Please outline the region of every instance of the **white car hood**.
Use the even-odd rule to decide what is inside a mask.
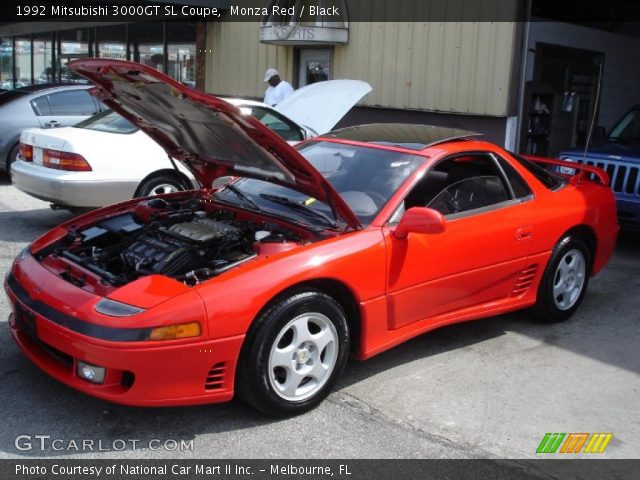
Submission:
[[[356,103],[373,89],[367,82],[356,80],[345,80],[330,80],[311,84],[297,90],[290,96],[274,107],[278,111],[300,125],[312,129],[318,136],[331,130]]]

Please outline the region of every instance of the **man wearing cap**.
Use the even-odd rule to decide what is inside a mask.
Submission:
[[[269,83],[265,92],[264,103],[271,106],[275,106],[293,93],[294,89],[288,82],[280,79],[278,71],[272,67],[266,70],[263,82]]]

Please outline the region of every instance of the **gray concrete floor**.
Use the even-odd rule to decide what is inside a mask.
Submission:
[[[570,321],[557,325],[539,324],[521,312],[453,326],[421,336],[368,361],[350,363],[338,389],[316,410],[300,417],[276,421],[263,418],[239,402],[188,408],[130,408],[109,404],[78,393],[43,374],[21,355],[4,325],[10,309],[5,294],[0,294],[0,391],[3,424],[0,430],[0,458],[58,457],[83,458],[438,458],[532,458],[545,432],[612,432],[614,436],[603,458],[640,458],[640,235],[624,233],[612,262],[602,274],[592,280],[583,306]],[[19,192],[0,175],[0,274],[4,275],[18,251],[38,235],[71,216],[67,212],[50,210],[48,205]],[[85,439],[101,440],[103,448],[113,447],[116,439],[126,440],[128,446],[121,452],[40,450],[35,434],[62,439],[64,444]],[[193,451],[133,450],[130,440],[139,440],[143,447],[150,439],[193,441]],[[15,436],[31,434],[35,448],[27,452],[15,449]]]

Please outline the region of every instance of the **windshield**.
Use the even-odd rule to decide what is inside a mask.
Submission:
[[[74,126],[74,127],[104,132],[113,133],[128,134],[136,132],[138,130],[136,126],[117,113],[111,110],[107,110],[82,121]]]
[[[317,141],[304,144],[299,149],[300,153],[323,175],[341,196],[363,225],[368,225],[375,217],[389,200],[393,194],[425,159],[420,156],[386,150],[329,142]],[[233,184],[246,198],[231,189],[223,189],[215,194],[218,199],[245,207],[258,207],[262,210],[288,217],[305,224],[332,228],[334,218],[330,206],[289,188],[254,179],[243,178]]]
[[[627,113],[617,125],[613,129],[609,137],[609,141],[623,143],[640,143],[640,109],[634,109]]]

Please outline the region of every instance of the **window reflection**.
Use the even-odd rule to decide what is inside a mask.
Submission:
[[[16,38],[15,43],[16,80],[15,85],[16,88],[23,86],[30,85],[32,82],[31,59],[31,42],[29,38]],[[34,55],[34,60],[36,59]]]
[[[0,38],[0,88],[7,90],[13,88],[13,45],[11,37]]]
[[[33,43],[33,71],[34,83],[48,83],[57,81],[57,74],[54,63],[54,50],[53,48],[54,42],[52,33],[46,33],[34,38]]]
[[[191,87],[195,87],[196,73],[196,29],[191,22],[148,22],[111,25],[100,25],[0,38],[0,89],[11,89],[32,84],[84,81],[67,68],[67,64],[74,59],[94,56],[122,60],[131,60],[145,64],[168,74],[177,80]]]

